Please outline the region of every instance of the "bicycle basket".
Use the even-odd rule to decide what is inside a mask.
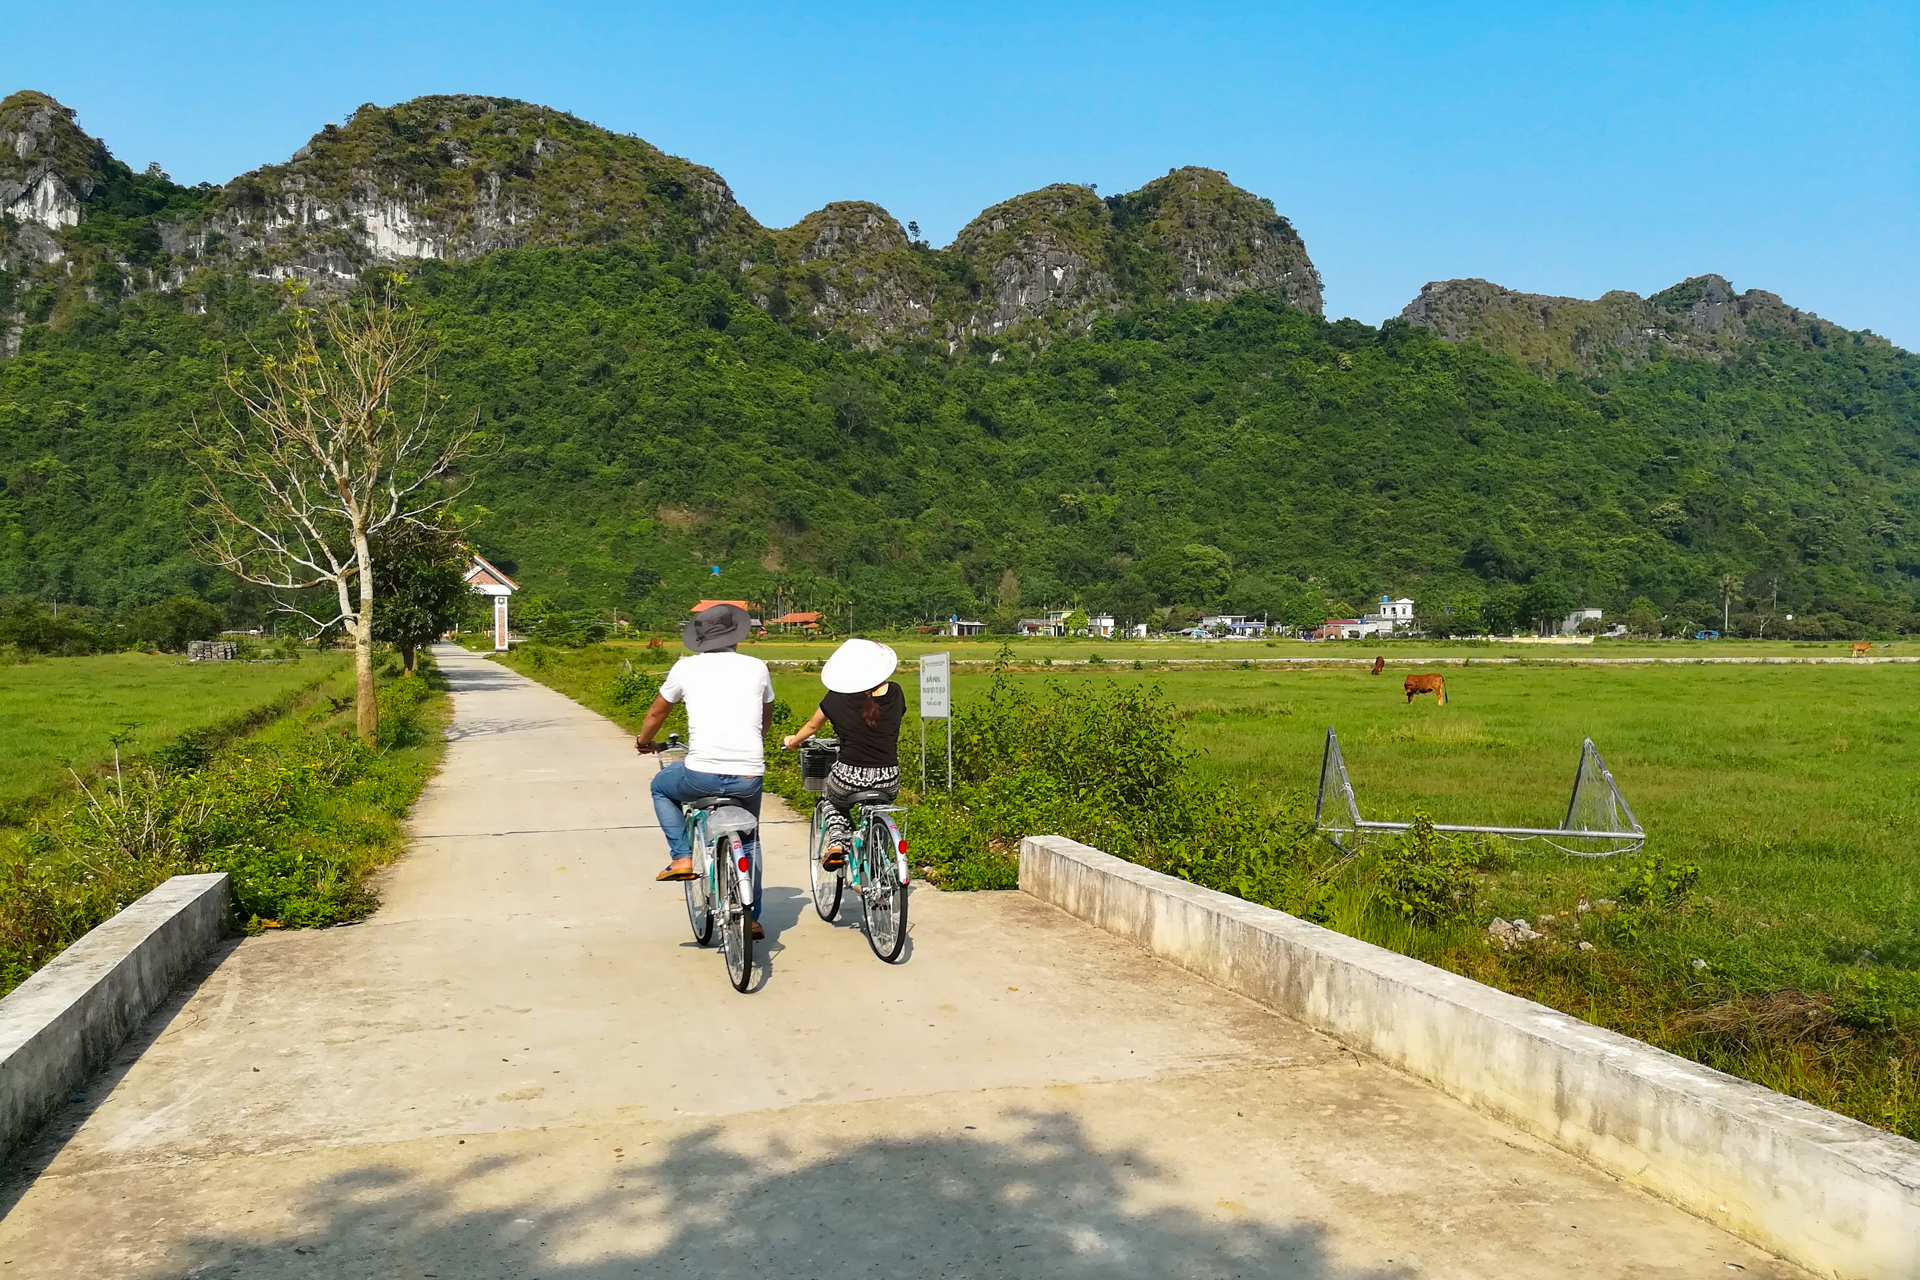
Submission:
[[[824,791],[827,778],[838,756],[839,749],[837,740],[814,738],[800,746],[801,781],[805,790],[819,794]]]

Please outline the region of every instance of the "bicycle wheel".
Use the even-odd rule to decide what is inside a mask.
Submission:
[[[865,843],[867,882],[861,889],[864,928],[870,945],[876,956],[888,963],[896,962],[902,952],[907,933],[908,907],[908,885],[901,880],[892,828],[884,822],[876,821],[869,826]]]
[[[813,903],[820,918],[829,923],[836,918],[840,906],[844,880],[842,871],[826,871],[821,865],[826,839],[826,816],[831,807],[823,798],[815,804],[809,840],[809,872]]]
[[[689,923],[695,942],[701,946],[709,945],[713,935],[715,912],[711,894],[710,877],[699,844],[696,838],[693,856],[695,878],[683,882]]]
[[[740,900],[735,862],[739,855],[735,836],[722,836],[714,845],[715,865],[720,887],[719,911],[722,948],[729,978],[736,991],[744,993],[751,981],[753,948],[751,912]]]

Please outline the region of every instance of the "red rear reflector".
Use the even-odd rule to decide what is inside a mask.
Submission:
[[[899,852],[904,853],[908,852],[908,843],[906,839],[902,838],[897,845]]]
[[[747,872],[751,870],[750,857],[743,855],[738,858],[737,863],[739,871],[743,872]]]

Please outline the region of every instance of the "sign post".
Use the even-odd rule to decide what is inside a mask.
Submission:
[[[924,787],[926,778],[926,720],[941,719],[947,723],[947,788],[952,790],[952,741],[951,716],[950,653],[925,654],[920,660],[919,689],[921,728],[921,776]]]

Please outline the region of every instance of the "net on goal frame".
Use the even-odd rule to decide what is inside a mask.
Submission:
[[[1591,739],[1585,737],[1563,824],[1556,828],[1433,823],[1435,832],[1496,835],[1519,841],[1540,840],[1569,855],[1579,857],[1607,857],[1639,850],[1645,843],[1645,834]],[[1314,817],[1316,828],[1338,848],[1351,853],[1367,835],[1407,831],[1413,823],[1363,819],[1334,728],[1328,727]]]

